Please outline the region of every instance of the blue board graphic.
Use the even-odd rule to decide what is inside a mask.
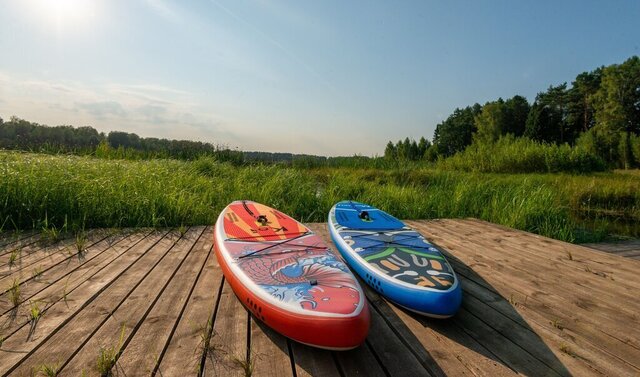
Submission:
[[[343,201],[335,205],[331,210],[329,216],[329,228],[332,239],[347,262],[372,288],[392,301],[410,310],[429,316],[442,318],[454,315],[459,308],[461,301],[461,288],[453,270],[440,250],[419,233],[408,227],[401,221],[383,211],[368,205],[351,201]]]

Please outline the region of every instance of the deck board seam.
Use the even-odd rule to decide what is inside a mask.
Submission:
[[[289,338],[285,338],[290,359],[292,371],[292,375],[293,377],[297,377],[296,365],[295,358],[292,348],[291,344],[291,340]]]
[[[589,340],[588,338],[580,336],[578,332],[577,336],[582,340],[590,344],[596,349],[600,350],[620,360],[636,369],[639,367],[629,363],[630,362],[619,356],[614,354]],[[628,343],[609,333],[600,330],[603,334],[624,345],[636,349],[640,349],[633,344]],[[457,269],[456,273],[468,280],[484,288],[486,288],[482,283],[464,273],[459,272],[462,269]],[[509,288],[523,296],[529,297],[533,301],[537,302],[544,306],[549,306],[535,297],[533,297],[528,295],[516,288],[511,287]],[[554,308],[554,309],[565,316],[570,317],[573,313],[567,312],[561,308]],[[545,313],[534,309],[532,309],[540,315],[545,317]],[[536,321],[533,321],[543,328],[545,327]],[[499,292],[495,292],[498,296],[503,297]],[[473,296],[481,301],[477,296],[472,294]],[[464,294],[470,294],[466,290]],[[561,300],[563,298],[558,296]]]
[[[103,292],[114,283],[136,263],[141,258],[145,255],[167,235],[170,231],[167,231],[164,236],[160,238],[135,260],[103,287],[95,293],[86,301],[70,316],[66,318],[51,332],[45,337],[21,359],[17,362],[8,370],[4,376],[7,376],[23,363],[41,347],[53,336],[57,333],[90,304]],[[64,363],[66,364],[70,359],[69,359]],[[59,368],[62,369],[63,365]]]
[[[110,312],[94,329],[84,341],[67,359],[64,363],[60,365],[59,371],[63,371],[65,366],[76,356],[93,337],[112,316],[137,288],[154,270],[157,266],[169,253],[183,237],[182,236],[173,242],[173,244],[167,250],[145,274],[139,280]],[[136,327],[127,338],[121,346],[116,358],[116,366],[117,364],[117,360],[139,326]],[[165,238],[170,232],[169,230],[158,242]],[[131,267],[135,262],[128,266]],[[119,278],[122,275],[118,275]]]
[[[197,284],[201,277],[207,262],[212,256],[211,253],[213,246],[208,249],[207,255],[200,269],[188,294],[184,304],[171,329],[169,336],[166,341],[156,362],[156,364],[152,372],[152,376],[155,376],[161,364],[165,354],[172,340],[176,330],[182,319],[184,313],[188,305],[194,290]],[[206,227],[203,233],[206,232]],[[194,247],[197,242],[194,243]]]
[[[73,268],[73,269],[56,279],[50,282],[39,290],[28,297],[24,298],[20,305],[24,304],[28,300],[57,283],[66,277],[75,272],[82,267],[85,263],[90,261],[98,257],[109,250],[115,245],[128,239],[129,236],[125,236],[112,245],[106,245],[106,248],[104,250],[100,251],[89,259]],[[146,238],[151,232],[148,233],[148,234],[128,247],[127,250],[133,247]],[[0,316],[4,316],[16,307],[13,307],[0,314]],[[121,254],[115,257],[112,261],[118,258]],[[97,273],[103,270],[102,268],[95,272]],[[80,281],[80,284],[86,280],[87,279]],[[24,282],[19,284],[21,285],[27,282]],[[70,293],[74,290],[67,292]],[[107,265],[111,263],[110,261]],[[0,295],[1,297],[4,293]],[[105,265],[103,268],[107,266]],[[58,302],[59,300],[55,301]]]
[[[87,306],[100,294],[119,278],[120,274],[115,277],[99,291],[98,291],[83,304],[69,317],[59,324],[59,326],[55,329],[46,337],[41,342],[44,343],[60,329],[65,326],[68,322]],[[75,291],[75,290],[89,279],[102,271],[118,258],[126,252],[136,246],[139,243],[136,243],[121,253],[107,264],[77,285],[75,288],[68,292],[69,294]],[[161,238],[153,244],[125,269],[121,273],[121,274],[126,272],[130,266],[134,264],[152,248],[163,239]],[[11,337],[29,323],[26,322],[9,334],[10,335],[5,336],[5,340]],[[38,349],[41,345],[37,345],[29,354],[30,355]],[[46,314],[46,310],[43,310],[43,315]],[[56,303],[60,301],[61,300],[57,300]]]
[[[196,239],[174,270],[149,306],[148,306],[141,319],[137,323],[123,343],[116,357],[116,363],[126,348],[145,321],[150,312],[151,312],[175,276],[184,264],[195,247],[195,246],[206,230],[202,229]],[[127,295],[121,302],[105,319],[99,327],[101,327],[108,319],[113,317],[113,315],[117,310],[135,290],[148,276],[174,247],[178,244],[180,240],[186,239],[182,234],[166,253],[138,283]],[[190,227],[188,230],[192,229],[194,227]],[[96,332],[100,329],[98,328]]]
[[[180,236],[155,263],[140,279],[136,284],[120,301],[116,307],[111,310],[109,314],[105,316],[103,320],[93,330],[89,335],[75,351],[71,353],[65,362],[60,365],[59,371],[63,371],[65,366],[67,366],[71,360],[75,357],[102,327],[113,315],[127,299],[142,283],[178,243],[183,238]],[[116,366],[117,364],[117,360],[131,338],[131,334],[121,346],[120,350],[116,356]],[[169,231],[157,241],[159,242],[167,236],[171,232]],[[127,269],[132,266],[135,262],[129,265]],[[119,274],[115,281],[123,274]]]
[[[379,365],[384,373],[387,377],[391,377],[390,373],[382,361],[380,357],[377,353],[375,349],[370,343],[371,342],[367,339],[366,338],[365,343],[366,347],[368,348]]]
[[[413,347],[411,347],[400,333],[395,327],[387,318],[372,300],[368,298],[370,305],[378,314],[383,320],[386,325],[390,328],[393,333],[413,356],[417,361],[425,370],[430,376],[435,376],[435,375],[429,366],[425,365],[421,360],[420,356],[416,352]],[[425,350],[430,361],[434,361],[430,354]],[[381,300],[383,299],[380,296],[377,297]]]
[[[208,341],[210,342],[213,337],[214,326],[222,294],[223,289],[225,282],[225,278],[223,274],[219,285],[218,294],[210,318],[210,327],[208,330]],[[198,377],[202,377],[206,366],[206,360],[208,349],[210,345],[207,343],[203,345],[203,353],[201,357],[199,370]]]
[[[27,268],[32,266],[36,264],[51,256],[50,255],[46,255],[41,258],[34,261],[25,266],[23,266],[7,275],[3,276],[2,279],[12,276],[16,273],[21,272]],[[66,261],[67,261],[81,253],[77,251],[73,254],[69,255],[65,258],[49,266],[40,272],[43,274],[53,268]],[[88,246],[85,249],[92,247],[108,238],[108,236],[106,236],[100,239],[99,239]],[[37,278],[32,273],[31,277],[21,281],[20,284],[23,284],[35,279]],[[61,250],[55,251],[60,253],[68,247],[74,244],[70,243]],[[6,289],[6,290],[0,294],[5,294],[10,289]],[[36,253],[42,251],[39,250],[34,252]]]
[[[613,353],[606,348],[602,347],[588,338],[583,336],[578,332],[573,336],[578,339],[587,343],[595,349],[598,350],[619,360],[635,369],[640,370],[638,367],[620,356]],[[638,350],[634,345],[626,342],[610,334],[600,330],[600,332],[606,336],[610,337],[614,340],[621,343],[622,346],[628,346]],[[560,337],[552,331],[546,328],[546,326],[533,319],[528,319],[534,323],[549,334],[553,335],[555,337]],[[484,287],[472,278],[458,272],[456,272],[465,278],[479,286]],[[464,295],[468,294],[482,302],[484,301],[476,295],[465,290]],[[490,305],[485,303],[503,316],[509,318],[508,316],[498,309]],[[528,296],[532,301],[536,301],[542,305],[546,305],[534,297]],[[544,318],[546,313],[530,308]],[[570,313],[566,313],[560,309],[556,308],[562,315],[570,316]],[[524,296],[526,296],[524,293],[515,288],[510,288]],[[520,323],[519,327],[523,327]],[[527,330],[532,331],[532,330],[524,328]]]

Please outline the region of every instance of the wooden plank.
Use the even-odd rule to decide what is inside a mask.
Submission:
[[[377,357],[390,375],[400,375],[402,374],[420,376],[426,376],[433,375],[419,360],[414,353],[415,350],[407,347],[388,324],[378,311],[372,308],[371,313],[371,323],[370,332],[367,340],[372,347]],[[427,354],[422,349],[420,353]],[[440,372],[438,367],[438,374],[442,374]]]
[[[207,330],[208,323],[212,318],[222,285],[222,274],[212,249],[212,245],[209,245],[210,255],[193,291],[186,307],[172,336],[168,347],[161,360],[158,370],[158,374],[165,376],[179,375],[188,372],[200,373],[202,355],[204,346],[203,339],[207,336],[202,332]],[[203,236],[207,239],[212,240],[212,229],[208,227]]]
[[[333,377],[340,376],[338,366],[330,351],[311,347],[288,339],[288,343],[290,347],[293,360],[295,364],[295,375],[298,377]]]
[[[446,375],[461,376],[512,376],[516,373],[498,360],[493,353],[465,332],[451,320],[430,319],[411,313],[392,305],[390,309],[400,318],[422,345],[433,357],[438,366]]]
[[[100,349],[106,347],[117,347],[121,337],[122,341],[121,347],[125,351],[158,297],[171,281],[173,277],[183,264],[196,239],[201,233],[201,229],[191,228],[181,238],[176,232],[171,235],[178,240],[169,247],[160,260],[149,268],[147,273],[141,276],[135,270],[130,274],[123,274],[113,286],[83,310],[70,324],[55,335],[56,341],[64,341],[64,339],[82,339],[83,341],[71,349],[61,353],[59,358],[66,361],[61,367],[65,374],[74,375],[98,375],[95,364]],[[143,368],[154,362],[156,355],[146,354],[140,358],[139,362]],[[50,342],[41,348],[49,352],[59,352],[53,343]],[[117,369],[122,373],[126,373],[121,364],[118,357]],[[150,374],[152,366],[150,370],[143,370],[143,374]]]
[[[626,302],[622,305],[615,305],[616,299],[610,295],[606,295],[609,299],[594,297],[594,292],[587,287],[583,287],[584,281],[594,280],[590,273],[576,281],[572,269],[563,273],[549,267],[551,262],[526,269],[518,268],[524,261],[520,258],[515,261],[507,261],[504,256],[496,255],[497,250],[507,255],[513,254],[513,248],[506,248],[494,243],[484,244],[483,241],[473,238],[467,233],[463,239],[455,239],[461,237],[441,227],[436,227],[432,225],[429,230],[423,229],[424,234],[435,240],[436,244],[447,248],[463,259],[467,265],[473,266],[476,272],[482,272],[489,279],[499,278],[503,281],[508,281],[512,286],[516,283],[520,284],[527,291],[522,293],[527,296],[540,299],[559,308],[567,308],[568,303],[572,305],[571,313],[581,316],[581,320],[590,321],[609,321],[610,317],[619,319],[610,323],[609,329],[626,342],[625,334],[640,334],[640,329],[628,328],[625,324],[637,322],[638,318],[628,306],[637,304]],[[568,289],[545,290],[544,286],[562,286]],[[534,275],[531,271],[545,271],[544,276]],[[482,252],[476,252],[480,248]]]
[[[213,334],[211,338],[212,344],[216,350],[211,356],[206,358],[203,373],[204,376],[244,376],[244,372],[239,364],[240,361],[246,361],[248,354],[248,332],[249,314],[236,297],[227,281],[225,279],[214,324]]]
[[[588,260],[588,254],[596,254],[590,250],[580,247],[572,250],[572,245],[553,240],[546,239],[544,244],[535,240],[524,240],[520,234],[514,233],[509,236],[503,232],[491,231],[483,227],[477,228],[477,222],[464,222],[465,229],[476,228],[479,233],[473,237],[475,243],[481,242],[487,246],[485,256],[491,259],[508,261],[507,255],[521,262],[516,265],[523,265],[528,262],[547,267],[552,266],[563,273],[557,276],[567,275],[578,278],[582,278],[581,283],[592,295],[598,298],[617,298],[624,295],[631,299],[635,297],[635,285],[640,284],[635,282],[635,272],[630,275],[612,264],[628,261],[607,255],[603,255],[610,261],[605,266],[602,261],[594,262]],[[600,279],[592,279],[594,274]],[[640,310],[639,303],[636,310]],[[452,232],[449,230],[442,230],[446,232]]]
[[[23,282],[38,278],[37,274],[41,274],[57,265],[77,256],[78,252],[74,239],[67,239],[50,248],[46,248],[31,252],[26,255],[21,253],[16,266],[10,268],[8,264],[0,267],[0,276],[4,276],[0,280],[0,287],[8,286],[16,279]],[[102,231],[95,231],[87,234],[87,245],[91,246],[99,242],[107,236]],[[6,289],[0,291],[1,292],[6,291]]]
[[[110,315],[112,304],[129,291],[131,276],[143,278],[149,271],[166,253],[174,244],[176,237],[168,237],[163,233],[157,237],[151,237],[143,244],[139,244],[107,268],[86,281],[71,294],[73,296],[68,309],[65,303],[58,302],[48,309],[39,322],[37,328],[30,341],[26,342],[29,332],[28,326],[24,326],[5,339],[0,360],[0,373],[10,372],[18,375],[18,367],[24,374],[33,365],[45,362],[66,362],[65,356],[76,349],[59,348],[59,344],[74,344],[80,346],[82,342],[80,337],[69,332],[76,332],[83,333],[86,329],[73,326],[79,322],[73,320],[84,311],[83,319],[98,320],[96,316],[87,319],[86,312],[102,309],[102,316]],[[104,308],[96,308],[98,303],[102,303]],[[120,278],[127,272],[127,279]]]
[[[204,227],[201,227],[199,237],[182,264],[178,269],[156,300],[148,310],[146,316],[119,358],[118,363],[120,368],[128,375],[146,375],[153,374],[163,355],[165,349],[185,307],[189,301],[190,296],[208,257],[214,257],[210,255],[211,247],[211,242],[209,238],[209,233],[203,236]],[[128,316],[131,311],[124,311]],[[198,344],[191,344],[194,349]],[[193,371],[197,373],[197,369]]]
[[[370,288],[366,287],[367,294],[370,299],[372,309],[377,311],[399,337],[408,347],[429,373],[435,376],[450,375],[489,375],[494,376],[513,375],[513,371],[494,360],[495,356],[482,345],[455,326],[452,320],[429,320],[425,317],[408,313],[385,300]],[[482,370],[477,368],[482,365]]]
[[[30,244],[37,241],[40,236],[38,231],[32,230],[24,232],[14,232],[5,236],[0,241],[0,256],[4,256],[6,254],[11,252],[17,247],[21,247],[25,245]]]
[[[633,249],[631,250],[621,251],[616,254],[616,255],[626,257],[633,257],[640,256],[640,249]]]
[[[387,372],[379,363],[369,344],[365,342],[366,343],[352,350],[335,352],[334,356],[337,361],[339,368],[343,375],[348,376],[355,376],[380,377],[387,376]]]
[[[43,309],[43,314],[47,313],[50,307],[60,301],[64,302],[65,307],[69,310],[74,307],[77,293],[72,294],[83,282],[90,278],[111,263],[125,251],[136,245],[142,239],[135,241],[140,236],[133,236],[133,239],[124,239],[136,242],[128,242],[120,244],[114,244],[111,249],[102,252],[99,256],[76,268],[52,284],[37,292],[38,286],[33,280],[29,284],[21,286],[22,294],[27,295],[33,293],[31,297],[26,298],[23,304],[16,309],[8,302],[4,301],[0,301],[0,307],[9,309],[4,312],[0,317],[0,327],[5,326],[6,335],[12,333],[29,322],[28,313],[30,309],[31,303],[36,303]]]
[[[465,308],[461,308],[459,312],[453,319],[463,330],[487,348],[500,359],[498,360],[520,374],[531,375],[559,376],[560,375],[535,358],[529,353],[488,325],[479,318],[466,310]]]
[[[640,249],[640,240],[632,240],[628,241],[596,243],[590,243],[580,244],[581,246],[612,253],[615,253],[619,251],[636,250]]]
[[[459,274],[464,283],[465,293],[463,304],[465,308],[502,331],[508,338],[514,333],[521,332],[520,336],[527,336],[527,331],[522,335],[523,329],[531,332],[540,338],[544,345],[530,345],[527,349],[545,348],[547,352],[552,351],[559,360],[554,369],[562,375],[570,373],[574,375],[586,375],[596,372],[605,375],[613,375],[618,374],[623,370],[627,373],[635,374],[634,369],[627,366],[620,366],[613,355],[604,352],[589,341],[584,338],[584,334],[574,331],[568,327],[564,327],[570,320],[562,317],[552,316],[545,317],[534,310],[534,303],[529,302],[526,308],[521,310],[526,318],[526,322],[512,306],[501,296],[496,297],[491,293],[476,283]],[[485,315],[481,314],[485,306],[489,306],[498,313],[492,312]],[[518,324],[515,326],[507,326],[508,322],[501,318],[501,316],[507,317]],[[520,325],[520,321],[525,321],[525,326]],[[592,330],[598,330],[587,326]],[[481,292],[480,297],[476,297]]]
[[[542,297],[547,299],[548,294],[540,292],[539,296],[531,296],[530,288],[536,289],[540,284],[536,286],[536,282],[526,283],[520,285],[516,276],[521,275],[523,271],[519,271],[512,273],[505,274],[503,276],[502,272],[497,272],[494,268],[488,276],[491,280],[493,285],[499,280],[504,285],[505,289],[511,289],[514,287],[520,287],[520,289],[525,291],[519,300],[522,301],[527,294],[528,296],[529,304],[533,304],[532,300]],[[467,232],[464,236],[469,243],[470,244],[466,246],[467,250],[473,250],[483,255],[490,252],[472,236],[471,238]],[[566,299],[560,299],[556,302],[540,305],[539,308],[544,308],[548,306],[555,308],[561,308],[566,307]],[[447,240],[442,242],[436,242],[440,245],[450,247],[452,246],[457,247],[456,245],[452,245],[452,240],[457,236],[450,234],[447,235]],[[478,263],[476,268],[483,269],[485,265],[491,265],[491,258],[488,257],[483,259],[483,263]],[[602,337],[606,337],[608,334],[601,333],[598,341],[592,341],[596,344],[601,344],[599,346],[608,351],[608,347],[602,347]],[[594,314],[592,310],[589,314],[585,314],[584,321],[593,321]],[[468,259],[468,258],[463,249],[459,249],[455,254],[459,256],[463,256]],[[595,329],[599,328],[598,323],[586,324],[586,326],[591,326]],[[460,266],[453,265],[460,275],[461,271]],[[571,318],[576,314],[574,310],[571,314],[565,314]],[[557,316],[555,317],[551,317],[547,320],[550,322],[558,318]],[[443,236],[440,228],[437,233],[439,236]],[[628,366],[622,365],[619,367],[628,368]],[[607,319],[602,319],[608,322],[612,322]],[[502,293],[505,294],[509,297],[509,293]],[[623,346],[628,347],[625,343]],[[503,271],[506,267],[502,267]],[[435,235],[436,230],[433,230]],[[580,318],[581,322],[584,319]],[[546,273],[552,273],[554,271]],[[598,357],[600,356],[596,355],[594,356]]]
[[[42,304],[43,318],[38,323],[37,328],[46,332],[46,328],[62,321],[80,307],[105,285],[109,285],[114,278],[132,263],[138,257],[146,252],[150,247],[161,239],[164,233],[150,236],[141,244],[135,243],[127,245],[117,246],[109,250],[106,260],[90,269],[83,269],[84,265],[75,270],[65,279],[53,284],[31,298],[31,302],[38,302]],[[11,310],[0,316],[0,322],[4,332],[5,339],[21,329],[28,323],[27,313],[30,308],[22,304],[17,311]],[[115,262],[120,257],[121,261]]]
[[[65,263],[60,263],[50,269],[43,272],[40,278],[21,282],[20,291],[21,300],[20,303],[25,303],[29,301],[37,301],[46,302],[49,306],[57,299],[48,295],[37,295],[48,288],[49,293],[56,291],[52,287],[59,286],[62,279],[65,279],[64,284],[60,290],[60,294],[66,289],[67,293],[74,287],[70,285],[70,276],[76,271],[80,269],[85,269],[107,258],[113,258],[107,251],[112,247],[105,239],[99,242],[86,248],[82,254],[82,258],[71,258]],[[8,291],[0,295],[0,315],[4,315],[13,309],[13,304],[8,300],[3,300],[4,296],[8,296]],[[149,232],[133,234],[130,238],[119,238],[116,243],[121,241],[129,247],[145,236]]]
[[[544,290],[544,286],[568,286],[580,288],[581,281],[577,282],[570,271],[563,273],[540,266],[533,270],[545,271],[544,279],[556,279],[553,284],[543,281],[538,277],[529,275],[530,273],[521,269],[512,271],[511,266],[519,263],[500,263],[496,265],[494,261],[500,257],[490,255],[494,252],[487,249],[496,247],[495,245],[483,246],[482,253],[474,253],[470,259],[469,254],[465,255],[465,250],[476,250],[483,245],[475,239],[467,237],[466,239],[453,241],[454,235],[447,235],[447,240],[440,238],[445,232],[440,230],[437,236],[433,236],[441,246],[445,245],[450,248],[457,249],[461,256],[469,265],[474,266],[477,271],[486,271],[485,275],[494,280],[499,278],[513,287],[516,282],[521,283],[525,289],[522,295],[543,300],[549,305],[559,308],[566,308],[568,303],[574,303],[575,306],[568,314],[581,316],[580,320],[588,321],[608,321],[611,316],[619,318],[622,316],[634,323],[638,319],[628,310],[621,312],[614,310],[615,305],[610,302],[601,304],[592,297],[592,292],[582,289],[576,294],[575,289],[569,290],[554,290],[553,293]],[[629,331],[626,327],[624,322],[616,321],[609,324],[611,329],[617,329],[619,337]],[[523,281],[522,276],[531,276],[528,280]],[[555,300],[550,303],[545,300]],[[593,322],[596,327],[598,322]]]
[[[293,371],[286,338],[273,330],[263,323],[251,316],[251,332],[250,345],[251,351],[250,355],[254,368],[252,377],[270,377],[293,376]]]
[[[620,279],[619,284],[631,284],[636,288],[640,287],[640,283],[636,278],[638,269],[640,265],[618,258],[606,253],[601,253],[585,247],[564,242],[490,223],[479,220],[460,220],[465,227],[479,230],[479,238],[492,239],[497,237],[501,242],[510,241],[520,245],[525,246],[523,251],[534,257],[544,257],[558,262],[579,272],[584,272],[584,268],[588,266],[593,270],[606,272],[624,278],[624,280]],[[571,261],[568,257],[569,252],[573,256]]]

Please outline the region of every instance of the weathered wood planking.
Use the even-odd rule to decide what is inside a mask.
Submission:
[[[0,266],[5,279],[17,278],[21,288],[20,304],[14,309],[6,289],[0,290],[0,375],[30,375],[44,364],[58,364],[62,376],[97,375],[96,360],[101,348],[118,346],[121,330],[125,329],[116,369],[124,375],[164,375],[245,376],[245,369],[252,369],[254,376],[432,376],[575,375],[640,375],[640,303],[634,299],[640,286],[640,262],[476,220],[409,221],[444,250],[462,282],[464,297],[460,313],[450,320],[437,320],[419,316],[396,307],[368,287],[364,287],[371,311],[371,331],[364,345],[346,353],[314,349],[282,337],[251,316],[225,282],[213,252],[212,227],[193,227],[183,234],[173,231],[142,231],[112,235],[98,229],[89,233],[92,240],[80,257],[69,239],[53,247],[54,253],[46,254],[37,242],[39,234],[4,235],[0,242],[0,263],[7,261],[12,248],[21,247],[25,258],[22,266]],[[26,316],[32,303],[41,303],[44,313],[35,325]],[[309,224],[312,229],[329,242],[326,224]],[[41,264],[43,273],[36,279],[26,272]],[[620,253],[631,257],[635,251],[630,246]]]
[[[640,240],[630,240],[615,242],[593,243],[582,244],[581,246],[587,247],[593,249],[633,259],[640,260]]]

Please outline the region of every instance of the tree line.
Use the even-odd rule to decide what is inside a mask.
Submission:
[[[104,158],[144,159],[157,158],[173,158],[187,160],[192,160],[204,156],[212,156],[221,161],[227,161],[237,163],[242,163],[244,159],[243,153],[226,147],[198,141],[178,140],[173,140],[149,137],[145,138],[133,133],[118,131],[113,131],[106,134],[88,126],[80,127],[74,127],[66,125],[51,127],[32,122],[14,116],[5,122],[0,117],[0,148],[49,153],[93,154],[99,157]]]
[[[549,87],[546,91],[538,93],[532,104],[524,96],[517,95],[505,100],[501,98],[481,105],[477,103],[463,108],[456,108],[449,117],[437,125],[431,143],[422,137],[419,142],[407,139],[388,143],[384,154],[385,158],[395,160],[426,160],[431,161],[452,156],[463,151],[473,144],[488,148],[507,134],[517,138],[527,138],[542,144],[568,144],[584,150],[600,158],[610,166],[625,167],[640,167],[640,58],[633,56],[621,64],[600,67],[592,71],[578,74],[569,87],[566,83]]]

